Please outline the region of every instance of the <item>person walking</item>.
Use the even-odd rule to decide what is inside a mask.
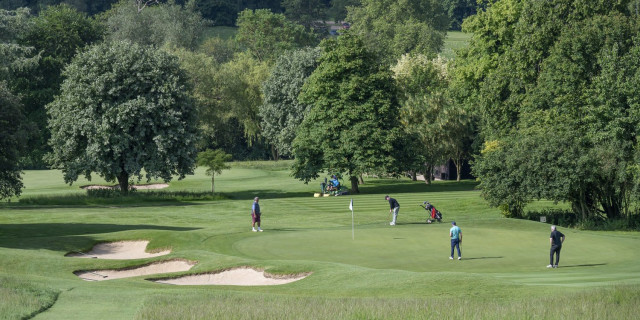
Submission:
[[[551,225],[550,243],[551,247],[550,252],[550,263],[546,268],[557,268],[559,262],[562,245],[565,239],[565,235],[561,233],[561,232],[557,230],[555,225]],[[555,264],[553,262],[554,254],[556,255]]]
[[[393,213],[393,217],[391,222],[390,223],[392,226],[396,224],[396,221],[400,206],[397,200],[393,198],[392,198],[388,195],[386,195],[385,198],[389,203],[390,205],[390,214]]]
[[[253,202],[251,215],[252,217],[252,231],[254,232],[258,232],[256,231],[262,232],[263,231],[260,226],[261,226],[261,213],[259,203],[259,197],[255,197]],[[256,229],[255,227],[257,223],[258,228]]]
[[[460,245],[462,241],[462,234],[461,229],[457,226],[455,221],[452,221],[452,226],[450,230],[449,236],[451,240],[451,249],[450,260],[454,260],[454,248],[457,248],[458,258],[458,260],[461,260],[461,252]]]

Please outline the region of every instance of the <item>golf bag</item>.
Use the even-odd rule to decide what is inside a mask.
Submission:
[[[430,218],[428,218],[426,222],[431,224],[432,220],[434,220],[440,222],[442,222],[442,215],[433,205],[428,202],[423,202],[424,206],[420,206],[430,213]]]

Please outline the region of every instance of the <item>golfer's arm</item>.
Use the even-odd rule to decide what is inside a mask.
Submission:
[[[550,238],[550,245],[553,245],[553,240],[554,239]]]

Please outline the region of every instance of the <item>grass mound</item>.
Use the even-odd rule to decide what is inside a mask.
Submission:
[[[0,276],[0,314],[3,319],[29,319],[33,317],[37,314],[46,310],[52,306],[56,302],[59,292],[49,288],[33,283],[16,279],[10,277]]]

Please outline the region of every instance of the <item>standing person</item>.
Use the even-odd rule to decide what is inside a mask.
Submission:
[[[458,260],[461,260],[461,252],[460,245],[462,241],[462,234],[461,229],[457,226],[455,221],[452,221],[452,227],[450,231],[449,237],[451,238],[451,249],[450,260],[454,260],[454,247],[457,248],[458,258]]]
[[[560,232],[556,230],[556,225],[551,225],[550,243],[551,247],[550,252],[550,263],[546,268],[557,268],[559,262],[562,245],[565,239],[565,235]],[[554,252],[556,256],[555,265],[553,263]]]
[[[386,200],[389,202],[390,206],[390,213],[393,213],[393,217],[391,222],[390,223],[392,226],[396,224],[396,221],[400,206],[396,199],[390,197],[391,196],[385,196],[385,200]]]
[[[258,231],[260,232],[264,231],[260,228],[261,222],[261,213],[259,203],[259,198],[255,197],[253,202],[251,215],[252,217],[252,229],[253,233]],[[256,230],[255,226],[257,223],[258,229]]]

